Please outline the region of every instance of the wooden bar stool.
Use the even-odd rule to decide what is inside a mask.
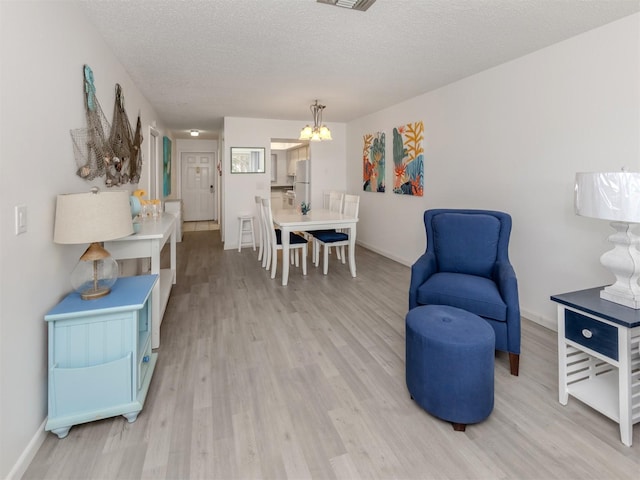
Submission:
[[[238,252],[240,252],[243,246],[252,246],[254,251],[256,250],[255,240],[254,225],[254,216],[250,214],[241,214],[237,216],[239,220],[238,243]],[[243,243],[243,237],[246,235],[250,235],[251,240]]]

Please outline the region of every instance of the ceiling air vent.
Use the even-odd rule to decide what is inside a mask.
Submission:
[[[318,3],[321,3],[350,9],[354,10],[365,11],[377,0],[317,0]]]

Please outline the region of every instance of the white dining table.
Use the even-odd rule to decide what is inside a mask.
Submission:
[[[283,254],[282,285],[286,286],[288,282],[288,278],[290,261],[290,247],[289,242],[290,236],[290,232],[304,232],[317,230],[334,229],[346,229],[349,237],[349,244],[348,251],[350,272],[352,276],[356,278],[355,250],[356,226],[358,218],[345,215],[344,214],[326,209],[314,209],[310,211],[305,215],[296,210],[290,209],[273,210],[273,220],[275,225],[281,229],[282,249]]]

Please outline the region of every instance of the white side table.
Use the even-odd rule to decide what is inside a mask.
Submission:
[[[551,296],[551,300],[558,303],[559,402],[566,406],[569,394],[620,424],[621,443],[632,446],[633,424],[640,422],[640,311],[601,299],[599,295],[603,287],[588,289]]]

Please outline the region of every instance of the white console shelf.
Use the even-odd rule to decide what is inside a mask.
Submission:
[[[152,348],[160,348],[160,327],[172,287],[176,282],[176,216],[169,213],[163,213],[156,219],[147,219],[140,224],[140,230],[133,235],[104,243],[105,247],[116,260],[128,259],[151,258],[151,274],[159,274],[159,279],[153,290],[151,310],[152,310]],[[170,241],[170,269],[160,269],[160,254],[166,242]]]

